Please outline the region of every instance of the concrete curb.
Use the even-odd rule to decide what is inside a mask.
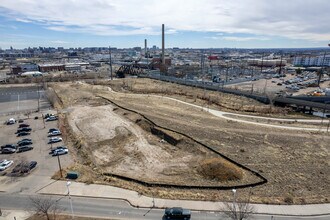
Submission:
[[[71,195],[71,197],[84,198],[100,199],[109,200],[120,200],[125,202],[129,204],[131,207],[139,209],[139,208],[146,209],[157,209],[162,210],[160,209],[164,209],[167,207],[161,207],[153,206],[155,207],[149,206],[142,206],[134,205],[132,202],[125,198],[121,198],[101,197],[93,196],[79,195]],[[286,217],[284,216],[293,217],[314,217],[329,216],[330,218],[330,212],[328,213],[313,214],[309,215],[289,214],[268,213],[262,212],[257,212],[253,214],[256,215],[264,215],[281,216]],[[191,209],[192,211],[201,212],[217,212],[221,213],[223,211],[218,211],[205,209],[201,210],[202,209]],[[41,193],[39,194],[46,195],[50,195],[63,196],[63,197],[67,196],[66,194],[48,193]],[[254,205],[265,205],[263,204],[251,204]],[[284,205],[276,205],[279,206],[286,206]]]

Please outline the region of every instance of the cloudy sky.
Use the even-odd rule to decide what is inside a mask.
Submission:
[[[143,46],[145,37],[149,41],[149,46],[161,44],[161,23],[166,24],[166,47],[212,48],[233,47],[239,48],[316,47],[325,47],[330,41],[330,0],[162,0],[46,0],[0,0],[0,48],[7,48],[12,47],[17,48],[40,46],[84,47],[89,46],[112,46],[121,48],[126,47]]]

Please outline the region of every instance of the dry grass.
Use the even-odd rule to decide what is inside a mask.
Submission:
[[[104,100],[99,99],[95,95],[103,95],[121,105],[135,110],[146,115],[158,124],[189,135],[223,153],[227,156],[259,172],[269,180],[267,184],[253,188],[251,197],[251,201],[256,202],[281,204],[288,203],[298,204],[328,202],[330,197],[328,188],[329,184],[329,137],[318,133],[297,131],[292,131],[254,126],[221,119],[211,116],[201,111],[191,111],[191,108],[171,101],[165,101],[161,98],[155,99],[145,96],[132,95],[126,90],[126,94],[110,94],[106,87],[70,84],[66,85],[56,86],[55,90],[62,94],[64,99],[68,96],[77,97],[77,101],[72,102],[76,105],[87,105],[92,106],[105,104]],[[138,184],[130,183],[111,177],[103,177],[95,179],[95,183],[108,184],[138,191],[142,194],[152,196],[156,195],[165,198],[173,199],[178,198],[208,200],[229,200],[232,196],[231,192],[210,190],[186,190],[155,188],[144,187]],[[90,93],[90,100],[80,98],[77,93],[82,91]],[[137,122],[133,115],[130,119],[148,130],[148,127],[143,120]],[[75,142],[80,146],[84,144],[81,140],[76,140],[69,135],[69,140],[73,138],[73,146],[76,150]],[[66,90],[66,93],[62,93],[62,86],[72,88],[72,90]],[[85,156],[77,155],[78,160],[84,162]],[[92,171],[93,175],[98,176],[101,170]],[[78,169],[88,169],[87,162],[86,166],[79,166]],[[66,102],[65,108],[72,106],[70,102]],[[183,100],[188,98],[181,96],[179,98]],[[125,115],[128,119],[131,115]]]
[[[182,100],[200,105],[212,107],[218,109],[233,111],[237,111],[262,115],[278,114],[285,115],[288,113],[288,109],[278,108],[270,105],[266,105],[255,100],[241,96],[213,91],[209,91],[197,88],[159,81],[158,80],[135,78],[128,78],[128,79],[109,81],[94,81],[93,84],[106,85],[111,86],[112,89],[119,92],[126,92],[140,94],[155,94],[178,98]]]
[[[220,158],[210,158],[212,159],[207,159],[201,162],[200,165],[199,172],[206,178],[215,179],[213,180],[222,181],[235,180],[239,180],[243,178],[243,172],[235,166],[234,166],[230,163],[227,161]]]

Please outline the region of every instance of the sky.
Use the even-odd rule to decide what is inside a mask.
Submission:
[[[326,47],[330,41],[330,0],[162,0],[41,0],[0,0],[0,48],[5,49],[10,47],[17,48],[35,47],[39,46],[48,47],[109,47],[126,48],[138,46],[144,47],[144,39],[148,39],[148,46],[161,46],[161,24],[165,24],[166,30],[166,47],[195,48],[289,48]]]

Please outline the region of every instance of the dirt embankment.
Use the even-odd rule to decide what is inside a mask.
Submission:
[[[114,91],[141,94],[155,94],[178,98],[178,99],[203,106],[208,106],[211,108],[237,112],[235,111],[250,113],[250,114],[265,115],[277,114],[286,115],[290,109],[279,108],[270,105],[266,105],[253,99],[235,95],[213,91],[203,90],[203,89],[169,83],[161,81],[149,79],[133,78],[111,81],[94,81],[93,83],[97,85],[109,85]]]
[[[68,118],[69,124],[75,134],[84,140],[87,145],[83,147],[90,153],[90,157],[94,164],[104,172],[134,179],[154,184],[163,184],[189,186],[235,186],[255,183],[261,180],[250,172],[239,167],[207,149],[195,142],[179,134],[161,129],[154,126],[137,114],[116,108],[110,105],[96,107],[84,106],[78,106],[71,109]]]

